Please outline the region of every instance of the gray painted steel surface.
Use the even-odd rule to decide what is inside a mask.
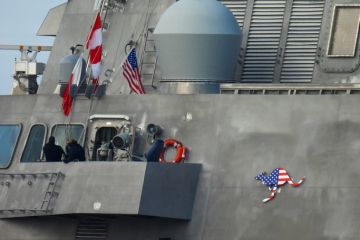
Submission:
[[[285,82],[297,83],[301,82],[322,83],[355,83],[360,81],[358,77],[360,70],[358,57],[348,58],[329,58],[326,54],[333,18],[334,5],[344,3],[338,0],[326,1],[310,1],[297,0],[283,1],[240,1],[223,1],[237,18],[243,34],[235,80],[241,83],[246,76],[246,82]],[[107,90],[107,94],[122,94],[130,92],[126,82],[122,77],[121,64],[126,55],[124,47],[130,40],[138,42],[137,53],[143,75],[145,87],[148,93],[159,93],[162,88],[154,89],[161,79],[163,66],[156,60],[156,52],[148,53],[144,49],[149,49],[153,44],[145,33],[154,30],[162,14],[174,1],[158,1],[150,0],[146,2],[135,0],[126,4],[122,11],[111,9],[107,12],[105,22],[106,30],[103,37],[104,41],[103,47],[104,49],[101,80],[110,80],[110,84]],[[63,57],[69,53],[70,46],[80,43],[84,44],[89,30],[82,26],[90,26],[95,16],[93,9],[93,1],[87,0],[68,2],[61,25],[39,91],[41,93],[54,92],[57,84],[52,78],[59,75],[57,65]],[[184,86],[165,86],[166,91],[170,88],[184,88]],[[153,64],[145,66],[141,63],[144,55],[144,62],[148,61]],[[112,75],[104,76],[108,70],[112,70]],[[350,0],[347,4],[355,4],[356,0]],[[197,87],[188,83],[189,89]],[[75,22],[82,22],[81,26],[73,23]],[[360,45],[358,40],[357,50]],[[210,73],[214,68],[209,68]]]
[[[197,189],[199,174],[202,166],[198,164],[170,164],[148,163],[146,168],[139,210],[139,215],[163,217],[187,220],[191,220],[194,200]]]
[[[71,55],[64,56],[64,58],[62,58],[59,64],[59,75],[58,80],[59,84],[66,84],[69,80],[75,65],[78,60],[80,56],[80,55],[75,54],[71,54]],[[86,70],[86,61],[84,59],[82,60],[81,79],[84,79]]]
[[[25,217],[30,217],[46,215],[87,214],[138,215],[190,220],[201,166],[197,164],[176,165],[171,164],[128,162],[95,162],[83,163],[79,162],[66,164],[49,163],[25,163],[26,171],[0,173],[0,189],[1,195],[0,218]],[[46,167],[53,169],[62,169],[59,173],[51,172]]]
[[[356,180],[360,166],[357,160],[360,114],[358,106],[359,96],[248,96],[230,95],[208,96],[164,96],[150,95],[145,97],[129,96],[107,96],[100,101],[94,101],[90,113],[116,114],[123,113],[132,116],[132,121],[140,126],[147,122],[155,122],[164,128],[164,137],[175,137],[191,148],[188,162],[203,164],[196,195],[192,221],[183,222],[160,219],[149,219],[121,217],[110,220],[109,239],[116,239],[120,236],[124,239],[156,239],[161,236],[169,236],[175,239],[236,239],[279,238],[279,232],[283,233],[281,239],[303,239],[305,234],[308,239],[358,239],[359,230],[355,223],[360,220],[360,211],[358,203],[359,185]],[[32,122],[45,122],[50,126],[64,118],[60,110],[61,98],[56,98],[52,95],[37,96],[1,97],[1,122],[23,122],[25,134],[30,128]],[[87,181],[94,171],[103,171],[103,178],[97,178],[99,182],[105,181],[109,182],[108,190],[114,191],[118,184],[110,184],[112,179],[121,181],[121,175],[107,175],[120,169],[121,163],[109,163],[108,168],[102,163],[90,163],[81,169],[77,168],[75,163],[68,165],[60,163],[18,163],[26,135],[22,134],[14,159],[9,169],[0,172],[68,171],[66,177],[83,176],[83,181]],[[13,231],[2,230],[4,239],[42,239],[58,239],[61,232],[64,239],[71,239],[75,225],[68,224],[57,230],[55,226],[58,221],[69,222],[67,218],[52,221],[50,217],[48,230],[40,231],[43,227],[42,220],[0,220],[0,228],[4,229],[11,224]],[[275,200],[265,205],[261,201],[269,192],[267,188],[254,180],[254,176],[263,171],[270,171],[278,166],[287,168],[294,180],[306,175],[306,182],[299,188],[285,186]],[[67,186],[75,192],[70,196],[64,196],[57,200],[64,205],[73,204],[82,207],[90,203],[90,199],[80,197],[85,194],[91,196],[90,188],[82,189],[78,188],[74,177],[74,183]],[[90,100],[78,99],[71,121],[86,123],[90,104]],[[6,105],[20,106],[25,101],[33,104],[33,108],[5,108]],[[28,227],[40,233],[36,235],[26,234]],[[118,202],[118,207],[128,209],[126,204]],[[96,165],[102,165],[101,169],[96,169]],[[65,191],[64,184],[61,191]],[[116,168],[110,167],[117,164]]]
[[[83,211],[94,206],[94,199],[103,198],[105,202],[104,212],[108,210],[107,206],[129,213],[138,211],[142,187],[140,181],[130,183],[132,187],[121,193],[116,191],[119,186],[130,187],[127,182],[145,176],[145,167],[134,171],[126,171],[119,162],[86,162],[81,164],[45,163],[19,163],[27,135],[33,124],[44,123],[50,128],[58,123],[70,122],[87,124],[89,116],[96,114],[122,114],[130,116],[133,124],[144,130],[147,123],[158,123],[164,130],[164,137],[175,137],[191,149],[187,162],[202,164],[191,222],[159,218],[136,217],[127,215],[104,217],[108,225],[107,239],[153,239],[166,238],[187,240],[248,239],[330,239],[359,240],[360,206],[358,202],[360,187],[358,179],[360,168],[359,157],[360,112],[358,95],[295,95],[291,96],[247,95],[161,95],[131,96],[123,94],[129,92],[126,82],[121,76],[120,65],[125,56],[124,46],[131,40],[138,40],[138,56],[141,60],[146,40],[143,33],[155,27],[161,15],[174,1],[138,0],[128,0],[123,9],[109,11],[106,20],[107,30],[104,34],[104,51],[101,80],[111,78],[106,95],[101,100],[78,97],[70,119],[65,118],[61,111],[61,97],[52,94],[58,83],[60,59],[67,54],[70,46],[84,42],[90,27],[95,15],[93,10],[94,0],[78,0],[68,2],[46,69],[42,83],[37,96],[0,96],[0,123],[22,123],[23,127],[12,162],[8,169],[0,169],[0,174],[35,172],[64,172],[67,183],[61,185],[61,192],[71,192],[71,195],[60,195],[55,204],[64,212],[70,209]],[[311,45],[311,56],[306,71],[294,68],[294,76],[303,74],[309,76],[313,66],[312,82],[321,85],[325,83],[339,83],[337,90],[342,90],[342,83],[356,83],[360,81],[359,58],[359,41],[356,56],[352,58],[329,58],[326,53],[331,27],[334,6],[338,4],[358,4],[358,0],[304,1],[297,0],[281,1],[226,1],[233,11],[239,10],[244,37],[242,41],[236,80],[241,81],[244,70],[243,66],[245,58],[249,61],[252,40],[264,40],[256,37],[263,30],[267,32],[275,30],[276,40],[267,42],[273,47],[279,42],[277,50],[289,48],[288,37],[309,27],[314,27],[308,40],[300,41],[299,46]],[[8,219],[0,220],[1,240],[74,239],[81,222],[82,215]],[[298,189],[286,185],[268,205],[261,202],[269,193],[268,189],[253,179],[259,172],[272,170],[277,167],[285,167],[295,181],[306,175],[306,181]],[[274,73],[268,82],[279,82],[283,65],[284,55],[274,54],[269,65]],[[159,82],[161,73],[158,62],[154,74],[155,87]],[[106,192],[125,201],[106,202]],[[31,205],[36,202],[36,198],[16,200],[14,196],[14,205],[17,201]],[[108,69],[115,70],[110,77],[105,77],[104,72]],[[293,21],[299,21],[304,27],[294,28]],[[105,185],[104,189],[92,193],[93,188]],[[270,21],[263,26],[255,25],[265,19]],[[318,44],[314,60],[314,45],[317,40]],[[266,60],[261,59],[253,64],[260,64]],[[232,85],[236,91],[242,87]],[[264,69],[259,75],[267,73]],[[313,23],[310,16],[316,18]],[[152,89],[151,84],[146,87]]]
[[[306,1],[294,0],[286,1],[285,8],[274,2],[240,1],[223,1],[237,18],[243,31],[243,35],[236,76],[236,81],[242,81],[246,65],[251,70],[256,82],[270,71],[272,78],[268,78],[266,82],[297,82],[310,81],[314,83],[352,83],[359,82],[358,76],[359,72],[358,58],[341,58],[331,59],[326,56],[327,49],[333,17],[333,7],[337,4],[343,3],[336,0],[330,1]],[[147,39],[144,34],[148,29],[153,30],[162,14],[174,1],[155,1],[151,0],[147,2],[133,1],[125,6],[124,11],[112,10],[108,11],[105,21],[107,30],[104,36],[104,51],[102,73],[102,80],[111,80],[111,87],[107,89],[107,94],[129,93],[129,89],[121,74],[121,63],[125,56],[124,46],[131,40],[138,41],[138,57],[139,61],[144,57],[150,57],[144,50]],[[84,43],[88,33],[88,29],[84,29],[85,24],[90,26],[95,16],[92,7],[93,1],[83,0],[69,3],[65,12],[66,16],[62,22],[56,42],[57,47],[52,51],[48,66],[44,74],[44,81],[40,88],[40,92],[53,92],[57,86],[50,80],[53,75],[57,75],[57,68],[53,68],[69,51],[69,47],[77,43]],[[149,69],[141,64],[141,68],[144,68],[144,82],[147,92],[152,93],[160,92],[151,86],[158,86],[162,74],[159,62],[152,61],[156,66]],[[275,30],[281,33],[278,47],[275,41],[272,47],[277,46],[278,56],[272,49],[271,56],[262,48],[269,45],[272,41],[266,41]],[[309,49],[302,53],[309,56],[299,57],[296,49]],[[109,78],[103,74],[109,69],[114,71]],[[252,41],[249,33],[254,33],[254,46],[247,44]],[[293,42],[297,35],[301,35],[303,39]],[[262,47],[255,44],[258,39],[260,43],[267,44]],[[256,68],[267,64],[269,68]],[[73,22],[82,22],[82,25],[71,24]],[[319,37],[316,52],[314,47]],[[348,1],[349,5],[357,1]],[[254,56],[249,53],[254,50]],[[245,58],[248,64],[244,65]],[[279,22],[279,17],[284,19]],[[84,16],[88,16],[85,22]],[[194,87],[189,84],[189,88]],[[254,49],[255,45],[258,50]]]
[[[90,27],[95,18],[95,15],[93,9],[93,0],[83,0],[79,1],[70,1],[67,5],[58,32],[58,34],[55,40],[43,77],[42,83],[39,87],[38,94],[53,93],[58,85],[59,68],[59,64],[62,58],[70,53],[70,47],[79,44],[84,44],[87,36],[90,30]],[[79,24],[73,24],[75,23],[81,23]]]
[[[37,33],[38,36],[56,36],[60,26],[62,18],[66,8],[67,3],[64,3],[60,5],[49,10],[48,14],[47,15],[39,29]]]
[[[207,81],[197,82],[194,81],[190,82],[185,82],[184,80],[180,82],[162,81],[158,89],[159,89],[160,93],[165,93],[172,94],[170,93],[183,94],[192,94],[196,93],[201,94],[216,94],[220,93],[220,83]]]

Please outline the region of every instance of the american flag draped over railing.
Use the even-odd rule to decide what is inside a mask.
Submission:
[[[122,65],[123,71],[123,75],[127,81],[131,91],[137,94],[145,94],[145,91],[142,83],[137,61],[135,48],[133,48],[128,55]]]

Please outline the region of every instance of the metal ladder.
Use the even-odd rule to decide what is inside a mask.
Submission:
[[[0,209],[0,218],[8,218],[30,216],[39,216],[51,214],[55,205],[57,197],[61,188],[61,183],[59,180],[66,176],[60,172],[42,172],[40,173],[12,173],[0,174],[0,188],[6,192],[16,191],[16,193],[12,192],[19,198],[26,198],[30,193],[30,197],[35,199],[35,201],[29,204],[24,203],[12,204],[6,201],[12,201],[2,198],[2,209]],[[6,204],[11,205],[11,208]]]
[[[154,28],[148,28],[148,29],[145,36],[145,42],[144,49],[140,64],[141,68],[141,73],[143,84],[145,88],[150,86],[155,89],[157,88],[154,84],[154,76],[156,71],[157,59],[155,44],[154,37],[153,39],[153,34]]]
[[[51,202],[54,196],[56,196],[59,194],[56,190],[57,183],[59,179],[62,175],[63,174],[59,172],[57,173],[52,173],[48,175],[50,175],[50,179],[44,196],[40,209],[43,210],[45,210],[47,212],[51,210],[50,207]]]

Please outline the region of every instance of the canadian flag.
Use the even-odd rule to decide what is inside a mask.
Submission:
[[[89,60],[91,65],[92,71],[92,79],[93,83],[97,85],[98,83],[99,78],[100,74],[100,64],[102,53],[102,26],[101,21],[100,12],[98,12],[94,23],[87,39],[86,44],[86,49],[89,49]]]
[[[78,86],[81,80],[81,76],[83,65],[82,67],[83,62],[83,58],[80,56],[77,61],[73,69],[68,82],[66,88],[64,92],[62,107],[63,107],[63,112],[65,116],[68,116],[70,114],[72,107],[72,103],[73,99],[70,94],[71,86],[74,84]]]

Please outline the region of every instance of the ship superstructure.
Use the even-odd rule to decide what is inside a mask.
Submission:
[[[12,96],[0,96],[0,239],[152,239],[156,240],[221,239],[359,239],[360,208],[357,201],[360,194],[358,181],[360,143],[359,50],[360,4],[354,0],[273,0],[240,0],[226,1],[204,0],[78,0],[68,2],[51,10],[37,34],[56,37],[41,83],[34,92],[18,87]],[[97,12],[101,15],[103,46],[98,90],[91,87],[86,41]],[[45,162],[42,149],[49,136],[55,136],[57,143],[65,149],[67,140],[74,138],[85,148],[86,162]],[[271,202],[261,202],[269,190],[253,178],[260,173],[284,167],[295,180],[307,176],[299,188],[284,188]],[[132,94],[121,67],[131,48],[136,48],[139,68],[146,94],[142,95]],[[69,116],[63,115],[62,104],[69,76],[80,56],[84,58],[84,68],[81,72],[82,83],[73,94],[74,102]],[[169,162],[147,162],[145,154],[158,138],[180,141],[182,145],[164,156]],[[178,163],[172,163],[177,151],[181,150]]]

